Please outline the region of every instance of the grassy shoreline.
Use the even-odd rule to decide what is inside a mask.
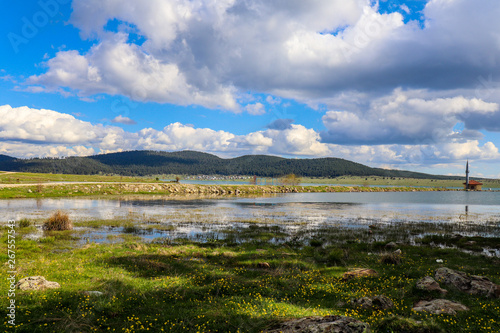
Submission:
[[[374,187],[352,186],[284,186],[262,185],[197,185],[166,183],[80,183],[78,184],[49,184],[27,185],[18,185],[14,186],[4,185],[0,188],[0,199],[25,198],[64,197],[107,196],[132,195],[136,194],[147,195],[151,194],[176,195],[207,195],[211,196],[262,195],[285,193],[357,192],[405,192],[428,191],[458,191],[454,189],[436,188],[397,187]]]
[[[337,184],[358,184],[376,186],[376,185],[391,186],[404,186],[417,187],[421,186],[430,187],[454,187],[463,188],[463,179],[452,180],[430,179],[399,178],[395,177],[391,178],[387,177],[370,176],[366,177],[356,176],[341,176],[333,179],[311,178],[304,178],[301,180],[305,183],[314,183]],[[500,188],[500,180],[496,179],[487,179],[481,180],[484,189],[489,188]]]
[[[239,195],[260,195],[284,193],[331,192],[397,192],[420,191],[455,191],[460,190],[449,187],[461,187],[461,180],[442,180],[370,177],[340,177],[332,179],[314,178],[304,178],[300,181],[306,184],[319,184],[310,186],[276,185],[218,185],[214,184],[194,185],[165,181],[158,181],[164,179],[165,175],[158,175],[154,177],[133,177],[94,175],[36,174],[32,173],[18,173],[0,172],[0,199],[24,198],[64,197],[103,196],[142,194],[187,195],[205,195],[216,196]],[[500,180],[489,180],[484,183],[483,189],[500,188]]]
[[[107,220],[75,221],[75,229],[64,231],[40,231],[41,220],[17,222],[16,230],[16,279],[39,275],[62,285],[59,289],[40,291],[16,291],[16,327],[8,326],[5,306],[0,311],[0,329],[9,332],[260,332],[288,319],[310,316],[343,315],[356,318],[370,324],[374,332],[414,332],[500,332],[500,300],[467,295],[451,288],[446,298],[466,305],[471,310],[452,316],[412,312],[412,305],[422,299],[442,298],[438,294],[415,289],[416,281],[444,266],[471,274],[484,276],[500,284],[500,258],[486,255],[486,250],[500,252],[500,238],[497,221],[472,228],[467,223],[434,225],[430,223],[368,226],[346,229],[339,226],[330,226],[315,230],[299,227],[293,235],[269,221],[250,223],[249,227],[218,231],[226,237],[198,240],[167,237],[174,233],[176,226],[145,222],[142,216],[134,216],[127,220]],[[193,185],[149,182],[128,182],[24,185],[0,188],[0,198],[88,197],[141,196],[151,198],[159,195],[174,198],[249,195],[264,196],[280,193],[325,192],[451,191],[439,188],[318,186]],[[351,304],[351,299],[382,294],[390,298],[396,306],[388,310],[363,309]],[[344,280],[341,274],[355,267],[375,269],[379,277]],[[395,241],[402,254],[398,263],[388,263],[383,259],[395,250],[385,246],[390,241]],[[101,239],[87,240],[83,227],[104,233]],[[141,233],[153,230],[164,232],[162,236],[150,241],[143,239]],[[8,244],[8,230],[4,225],[0,230],[0,242]],[[0,297],[7,301],[8,284],[0,285]],[[5,250],[0,257],[5,264],[9,259]],[[26,237],[34,232],[41,232],[41,238]],[[456,233],[464,233],[463,237],[451,237]],[[3,265],[3,273],[7,274],[8,266]],[[101,296],[88,292],[101,291]],[[114,234],[105,232],[112,227]]]
[[[341,237],[335,227],[321,232],[320,237],[311,235],[277,245],[270,242],[271,238],[286,237],[267,225],[257,225],[240,235],[245,242],[235,242],[230,239],[200,242],[159,238],[149,243],[132,234],[123,234],[107,243],[81,243],[78,231],[46,232],[38,241],[23,237],[32,232],[34,227],[17,228],[16,252],[18,279],[28,276],[41,275],[60,284],[62,288],[43,291],[16,291],[17,311],[16,328],[9,327],[5,319],[0,324],[7,332],[211,332],[259,332],[287,319],[308,316],[341,315],[357,318],[370,324],[374,332],[386,332],[383,328],[391,323],[394,332],[492,332],[500,330],[500,300],[467,295],[452,289],[445,298],[465,304],[471,310],[454,316],[418,313],[411,310],[413,304],[422,299],[441,298],[437,293],[416,290],[415,284],[417,280],[444,266],[471,274],[485,276],[500,284],[500,258],[465,253],[458,249],[442,249],[431,244],[439,239],[424,239],[416,245],[397,243],[402,255],[400,264],[388,264],[381,259],[391,251],[385,246],[388,241],[368,241],[362,237],[367,232],[361,230],[351,233],[351,237]],[[384,310],[362,309],[351,304],[352,298],[380,295],[388,296],[395,304],[394,309]],[[379,273],[378,277],[344,280],[342,274],[354,267],[372,268]],[[464,237],[454,244],[463,248],[471,238],[479,242],[479,238]],[[422,322],[415,331],[403,330],[404,324]],[[0,240],[6,245],[8,230],[2,227]],[[378,228],[375,233],[390,235],[395,230]],[[7,296],[7,283],[0,284],[0,295]],[[102,291],[102,296],[91,295],[88,291]],[[498,245],[499,237],[488,242]],[[6,253],[1,253],[0,257],[6,263]],[[2,307],[0,314],[5,318],[6,310]],[[269,263],[269,267],[258,266],[263,262]],[[95,228],[102,223],[95,221]]]
[[[39,183],[41,184],[51,182],[142,182],[147,183],[156,181],[156,179],[152,177],[133,177],[114,175],[116,176],[98,175],[85,175],[63,174],[34,173],[18,172],[0,172],[0,184],[26,184]]]

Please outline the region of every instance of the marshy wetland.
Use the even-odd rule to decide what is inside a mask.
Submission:
[[[500,281],[500,192],[445,192],[319,193],[290,193],[270,196],[221,197],[142,195],[117,197],[12,199],[0,201],[2,220],[16,219],[17,278],[40,275],[61,285],[59,289],[17,293],[18,310],[17,327],[8,329],[14,332],[188,332],[259,332],[271,328],[288,319],[309,316],[343,315],[359,319],[371,325],[373,332],[500,332],[500,300],[465,294],[450,287],[446,298],[464,304],[470,310],[453,315],[437,315],[412,311],[412,306],[420,300],[439,298],[437,293],[415,289],[416,282],[442,266]],[[74,226],[71,231],[43,231],[42,224],[57,210],[68,214]],[[383,294],[391,299],[395,306],[387,310],[361,308],[352,304],[353,299]],[[353,268],[369,268],[377,271],[379,276],[347,280],[341,276]],[[6,231],[2,229],[2,240],[6,244]],[[1,285],[2,295],[6,294],[6,286]]]

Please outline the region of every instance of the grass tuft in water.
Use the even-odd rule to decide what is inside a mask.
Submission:
[[[48,220],[47,219],[43,225],[43,229],[45,230],[52,231],[56,231],[69,230],[73,229],[73,225],[71,220],[70,219],[68,214],[61,211],[56,211]]]
[[[26,228],[31,226],[32,224],[32,223],[29,219],[25,218],[23,218],[19,220],[18,224],[20,228]]]

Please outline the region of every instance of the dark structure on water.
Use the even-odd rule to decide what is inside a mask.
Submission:
[[[477,191],[481,191],[482,189],[482,183],[472,180],[469,179],[469,164],[467,160],[466,167],[466,182],[462,184],[464,184],[464,189],[466,190]]]

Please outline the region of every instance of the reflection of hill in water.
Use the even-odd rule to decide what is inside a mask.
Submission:
[[[4,220],[25,218],[42,221],[59,209],[65,210],[78,225],[75,234],[84,242],[119,242],[123,235],[134,235],[150,241],[159,241],[168,243],[186,241],[215,242],[221,241],[230,244],[245,242],[270,242],[274,244],[284,244],[288,242],[307,242],[311,239],[319,238],[326,244],[349,242],[373,242],[396,241],[412,244],[429,235],[452,235],[458,233],[463,236],[500,237],[500,205],[491,203],[500,193],[432,192],[415,192],[411,193],[308,193],[282,195],[265,198],[242,198],[236,197],[219,199],[173,200],[155,197],[136,197],[125,200],[68,198],[58,199],[21,199],[0,201],[0,214]],[[448,204],[462,200],[466,202],[480,202],[485,204]]]
[[[276,203],[276,202],[272,203],[266,202],[253,202],[255,203],[247,202],[236,202],[235,205],[246,207],[272,207],[277,206],[288,207],[292,208],[295,207],[300,208],[302,207],[310,209],[315,207],[319,209],[347,209],[351,207],[362,205],[362,203],[357,203],[349,202],[345,203],[327,202],[280,202]]]
[[[139,200],[119,200],[121,207],[131,207],[135,206],[142,207],[149,207],[168,206],[181,208],[182,207],[188,208],[193,207],[198,208],[215,205],[216,204],[208,200],[199,199],[187,200],[173,200],[163,199],[143,200],[137,199]]]
[[[27,218],[46,218],[56,209],[66,210],[74,220],[136,218],[140,216],[153,218],[159,221],[176,220],[189,217],[193,221],[208,222],[229,221],[247,219],[271,218],[277,223],[287,222],[308,223],[321,221],[325,223],[345,222],[354,219],[378,220],[382,222],[398,221],[459,222],[464,220],[465,206],[469,207],[468,216],[478,223],[500,219],[500,192],[389,192],[373,193],[302,193],[253,198],[227,197],[216,199],[200,199],[188,200],[181,198],[173,200],[168,197],[153,196],[149,197],[133,197],[122,199],[57,198],[43,199],[17,199],[0,201],[0,216],[5,220]]]

